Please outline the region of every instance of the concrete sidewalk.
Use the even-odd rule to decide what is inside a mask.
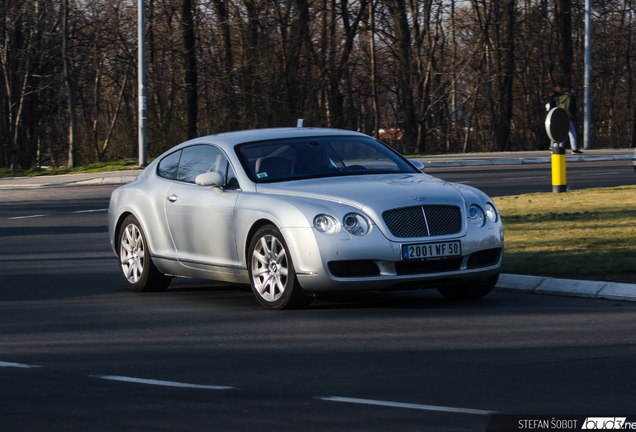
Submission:
[[[142,170],[133,170],[93,173],[68,174],[62,175],[52,175],[29,177],[22,177],[0,178],[0,190],[5,189],[34,188],[65,186],[88,185],[111,184],[124,184],[135,180]]]
[[[548,149],[544,151],[507,152],[491,153],[467,154],[444,155],[415,158],[425,164],[425,168],[432,167],[455,167],[470,166],[493,165],[516,165],[547,164],[551,163],[551,155]],[[573,155],[567,152],[566,163],[587,162],[612,161],[620,160],[631,161],[634,155],[634,149],[601,149],[597,150],[586,150],[580,155]]]

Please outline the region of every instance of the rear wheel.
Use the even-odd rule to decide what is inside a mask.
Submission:
[[[483,281],[469,282],[465,282],[461,284],[451,285],[438,288],[438,291],[444,296],[452,300],[469,299],[476,299],[485,296],[493,290],[498,280],[499,272]]]
[[[251,241],[248,254],[250,279],[253,291],[257,299],[263,306],[273,309],[285,309],[302,308],[308,306],[313,299],[304,293],[298,281],[288,248],[282,235],[278,229],[270,225],[266,225],[258,230]]]
[[[170,283],[172,278],[161,273],[155,266],[150,256],[145,235],[139,222],[134,216],[130,215],[124,221],[121,227],[119,238],[119,250],[120,270],[126,284],[130,290],[138,292],[161,291],[167,289]]]

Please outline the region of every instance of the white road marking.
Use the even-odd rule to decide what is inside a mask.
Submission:
[[[597,173],[581,174],[578,175],[582,176],[598,176],[611,175],[615,175],[622,174],[619,172],[608,172],[604,173]]]
[[[27,216],[13,217],[7,219],[14,220],[21,219],[32,218],[43,217],[48,215],[42,214],[38,215],[31,215]]]
[[[4,362],[0,361],[0,367],[7,367],[26,368],[38,368],[42,366],[31,365],[15,363],[8,362]]]
[[[471,409],[450,407],[427,405],[401,403],[385,401],[381,401],[362,399],[332,396],[330,397],[318,397],[318,399],[329,401],[362,404],[380,406],[425,410],[432,411],[451,412],[468,414],[487,415],[491,415],[497,413],[494,411],[490,411]]]
[[[549,176],[535,176],[533,177],[519,177],[502,179],[502,181],[521,180],[538,179],[542,179],[549,178]]]
[[[136,383],[143,384],[163,386],[174,387],[189,388],[208,389],[219,390],[232,389],[233,387],[222,386],[190,384],[184,383],[165,381],[148,379],[144,379],[129,377],[120,376],[104,375],[90,375],[91,377],[108,380],[120,381]]]
[[[33,215],[14,217],[9,218],[7,219],[14,220],[32,218],[45,217],[50,215],[44,214],[39,214],[37,215]],[[97,209],[93,210],[89,210],[75,211],[71,213],[73,214],[89,213],[96,212],[105,212],[109,210],[107,209]]]
[[[85,210],[72,212],[73,214],[84,213],[99,212],[103,212],[109,210],[107,209],[98,209],[96,210]]]

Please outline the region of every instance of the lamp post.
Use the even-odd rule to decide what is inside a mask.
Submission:
[[[591,134],[591,51],[591,0],[585,0],[585,27],[584,48],[585,52],[584,61],[584,139],[584,149],[592,149]]]
[[[138,0],[138,109],[139,125],[138,132],[139,154],[139,166],[146,166],[148,161],[147,154],[147,142],[146,91],[146,76],[145,53],[145,7],[144,0]]]

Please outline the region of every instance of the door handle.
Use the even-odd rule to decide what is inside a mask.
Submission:
[[[173,194],[167,197],[168,201],[173,202],[173,203],[177,201],[178,198],[176,194]]]

